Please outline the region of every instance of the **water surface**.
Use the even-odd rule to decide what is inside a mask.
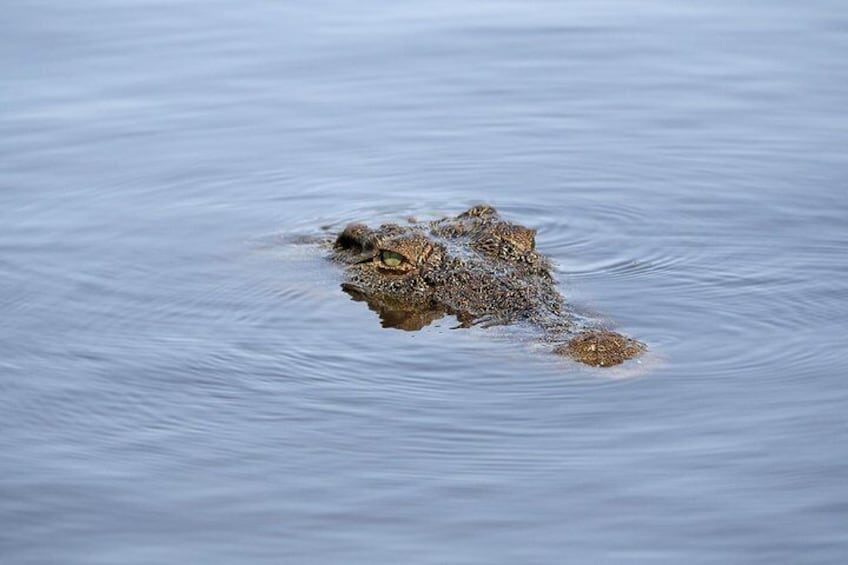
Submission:
[[[848,555],[848,395],[845,327],[848,322],[848,154],[848,11],[841,1],[682,4],[674,2],[318,2],[306,3],[10,0],[0,21],[0,531],[2,563],[843,563]],[[577,309],[648,343],[651,352],[641,362],[602,372],[559,359],[506,328],[454,330],[447,319],[414,333],[383,329],[374,314],[339,290],[340,274],[316,246],[292,243],[355,222],[449,215],[481,201],[494,204],[507,218],[538,229],[538,248],[555,260],[560,289]]]

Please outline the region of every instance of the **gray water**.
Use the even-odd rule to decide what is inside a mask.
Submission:
[[[848,554],[848,6],[842,1],[387,2],[5,0],[0,30],[0,562],[5,564],[290,563],[398,564],[699,563],[846,563]],[[560,288],[574,308],[649,344],[647,355],[618,369],[591,369],[548,354],[534,339],[509,328],[456,330],[447,318],[416,333],[382,328],[375,314],[340,291],[341,274],[309,240],[353,222],[437,217],[485,201],[510,219],[538,229],[538,248],[554,260]]]

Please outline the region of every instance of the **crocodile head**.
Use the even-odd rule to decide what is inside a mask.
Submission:
[[[574,325],[551,274],[549,261],[535,249],[535,230],[503,220],[493,207],[476,206],[456,216],[425,223],[385,224],[375,229],[359,223],[349,225],[336,237],[331,258],[347,266],[342,288],[356,300],[365,301],[380,317],[384,326],[410,330],[417,330],[446,315],[457,316],[460,326],[504,324],[524,320],[541,327],[547,336],[556,338],[574,334]],[[592,362],[597,356],[580,356],[574,348],[557,347],[556,351],[590,364],[611,364],[609,355],[597,362]],[[593,329],[594,341],[583,346],[596,351],[605,334]],[[613,343],[608,347],[603,342],[600,349],[626,351]],[[622,360],[638,353],[628,350]],[[627,346],[637,343],[627,339]]]

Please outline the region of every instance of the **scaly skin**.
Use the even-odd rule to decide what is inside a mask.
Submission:
[[[553,351],[593,366],[616,365],[643,352],[646,347],[639,342],[610,331],[598,329],[577,331],[551,276],[549,261],[535,250],[535,230],[505,221],[490,206],[477,206],[455,217],[406,226],[387,223],[374,230],[362,224],[350,224],[337,236],[331,258],[346,265],[346,281],[341,287],[355,299],[366,301],[371,309],[379,313],[384,326],[415,331],[446,315],[455,315],[463,327],[478,324],[492,325],[526,321],[540,327],[547,341],[559,344]]]

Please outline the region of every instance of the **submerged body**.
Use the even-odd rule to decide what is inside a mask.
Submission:
[[[555,344],[553,352],[570,356],[583,363],[598,366],[616,365],[637,355],[646,348],[643,344],[611,331],[599,329],[578,329],[555,284],[548,259],[535,250],[535,230],[503,220],[494,208],[479,205],[455,217],[405,226],[387,223],[374,230],[362,224],[349,224],[335,240],[332,257],[347,266],[343,289],[356,299],[366,301],[372,309],[378,312],[385,326],[415,331],[446,315],[455,315],[462,326],[506,324],[525,321],[541,328],[546,341]]]

